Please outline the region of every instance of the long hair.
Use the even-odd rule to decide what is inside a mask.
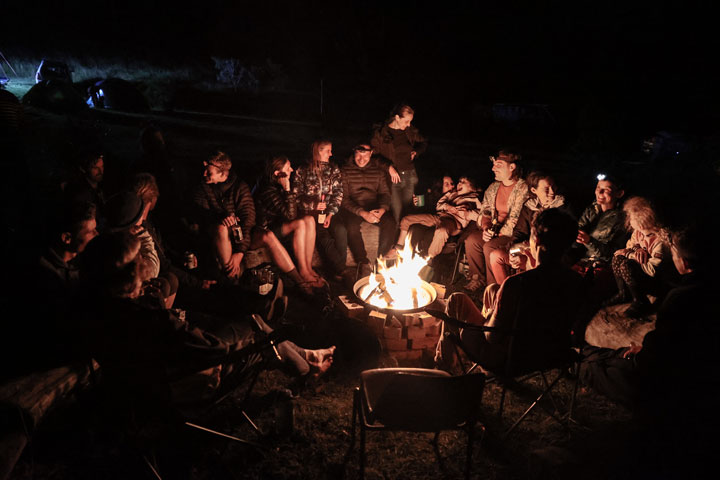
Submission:
[[[625,201],[623,208],[625,215],[625,226],[628,231],[632,231],[631,223],[631,219],[635,219],[639,227],[644,230],[660,230],[661,228],[656,218],[656,214],[650,201],[645,198],[637,196],[634,196]]]
[[[311,148],[311,158],[309,162],[309,166],[311,170],[315,172],[319,172],[321,167],[320,156],[319,152],[321,148],[327,145],[331,145],[333,143],[326,139],[322,139],[316,141],[312,143]]]
[[[402,118],[403,117],[409,114],[414,116],[415,113],[413,108],[407,104],[403,103],[399,103],[393,107],[389,114],[388,118],[385,123],[390,124],[396,115]]]
[[[283,155],[273,157],[266,161],[265,168],[265,179],[269,182],[276,181],[274,174],[275,171],[280,170],[284,167],[286,163],[290,161],[288,157]]]

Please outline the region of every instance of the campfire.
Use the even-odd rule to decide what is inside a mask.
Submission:
[[[377,272],[357,281],[354,287],[355,294],[362,302],[376,309],[388,311],[419,311],[434,301],[437,294],[432,286],[420,278],[419,273],[423,267],[427,265],[427,259],[413,251],[408,237],[402,250],[398,251],[398,257],[392,265],[388,266],[388,262],[383,257],[379,257]]]

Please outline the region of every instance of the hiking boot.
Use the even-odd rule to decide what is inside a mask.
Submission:
[[[479,276],[480,275],[474,274],[464,287],[467,292],[473,293],[485,287],[484,283],[480,281]]]
[[[624,291],[620,291],[615,295],[604,301],[601,304],[602,307],[607,307],[625,303],[628,301],[628,298]]]
[[[646,316],[651,313],[652,309],[652,305],[646,300],[634,300],[625,312],[625,315],[631,318],[636,319],[640,319]]]

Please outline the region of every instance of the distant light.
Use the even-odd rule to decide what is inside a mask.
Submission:
[[[104,93],[102,89],[99,89],[98,92],[99,97],[104,97]]]
[[[679,151],[676,151],[676,155],[679,155]]]
[[[605,180],[607,176],[603,173],[601,173],[596,176],[597,180],[600,181]]]

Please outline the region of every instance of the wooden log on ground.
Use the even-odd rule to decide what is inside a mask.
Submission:
[[[641,345],[645,334],[654,329],[656,316],[653,314],[642,320],[633,319],[623,314],[630,304],[621,304],[600,309],[588,324],[585,333],[586,342],[594,346],[615,349],[628,346],[632,344]]]

